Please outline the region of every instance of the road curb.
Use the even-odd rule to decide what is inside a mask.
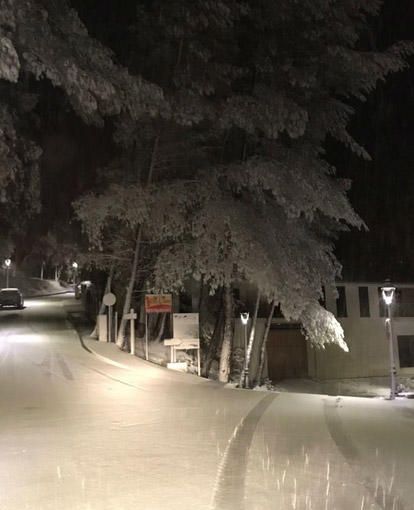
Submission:
[[[79,338],[82,346],[85,350],[99,359],[106,363],[129,371],[138,372],[138,369],[133,368],[127,365],[125,365],[105,356],[100,354],[90,347],[86,345],[83,339],[79,333],[78,334]]]

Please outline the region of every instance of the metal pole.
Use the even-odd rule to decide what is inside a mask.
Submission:
[[[6,288],[10,287],[9,286],[9,268],[7,265],[6,270]]]
[[[396,370],[394,350],[393,331],[392,327],[392,323],[391,304],[386,306],[387,310],[387,328],[389,344],[390,369],[390,400],[394,400],[397,393],[396,388]]]
[[[145,359],[148,360],[148,315],[149,314],[145,313]]]
[[[200,348],[198,348],[197,351],[197,361],[198,375],[200,378],[201,374],[201,369],[200,352]]]
[[[247,324],[245,324],[244,327],[244,373],[244,377],[243,386],[246,387],[247,387],[248,381],[248,375],[247,356]]]
[[[117,337],[118,329],[118,311],[115,311],[114,316],[114,339],[118,338]]]
[[[131,319],[130,322],[130,347],[131,355],[135,355],[135,321],[133,317],[134,317],[134,310],[132,307],[130,310]]]
[[[112,306],[109,306],[108,309],[108,342],[112,342]]]

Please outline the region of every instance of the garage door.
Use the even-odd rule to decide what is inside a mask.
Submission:
[[[308,376],[308,369],[306,341],[299,327],[293,328],[273,329],[269,332],[269,336],[267,344],[268,368],[269,379],[274,382],[289,378],[300,378]]]

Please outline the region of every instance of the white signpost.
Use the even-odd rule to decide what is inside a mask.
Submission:
[[[107,342],[108,340],[108,330],[107,332],[108,326],[108,319],[106,315],[102,314],[97,316],[98,323],[99,341],[102,342]]]
[[[108,342],[112,342],[112,322],[113,324],[112,315],[112,308],[113,306],[116,302],[116,297],[113,293],[109,292],[109,293],[105,294],[103,298],[103,302],[108,308]]]
[[[198,375],[201,376],[200,350],[199,329],[199,313],[182,313],[180,314],[173,314],[173,338],[171,339],[164,340],[164,345],[170,346],[170,356],[171,360],[170,364],[172,369],[174,364],[182,366],[176,361],[176,350],[197,350],[197,361]]]

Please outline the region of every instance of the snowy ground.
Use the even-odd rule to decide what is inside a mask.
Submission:
[[[412,479],[414,451],[414,400],[393,401],[290,393],[267,393],[228,389],[219,384],[189,375],[172,372],[121,352],[114,345],[86,342],[99,356],[84,350],[64,313],[73,298],[57,296],[44,299],[28,300],[25,311],[0,311],[0,508],[7,510],[136,510],[277,510],[294,510],[414,509],[414,491]]]
[[[317,381],[309,379],[299,379],[285,380],[270,386],[264,386],[254,389],[257,391],[270,391],[322,394],[333,396],[352,396],[376,398],[388,398],[390,394],[389,377],[372,377],[370,378],[340,379],[321,381]],[[410,378],[400,378],[399,383],[400,395],[406,398],[410,398],[414,397],[414,381]]]
[[[61,283],[54,280],[50,280],[37,278],[29,278],[21,273],[17,273],[15,274],[11,272],[9,279],[9,287],[16,287],[20,289],[25,297],[30,297],[56,293],[68,291],[68,287],[64,287]],[[0,287],[6,285],[5,280],[3,275],[1,275],[2,281]]]

